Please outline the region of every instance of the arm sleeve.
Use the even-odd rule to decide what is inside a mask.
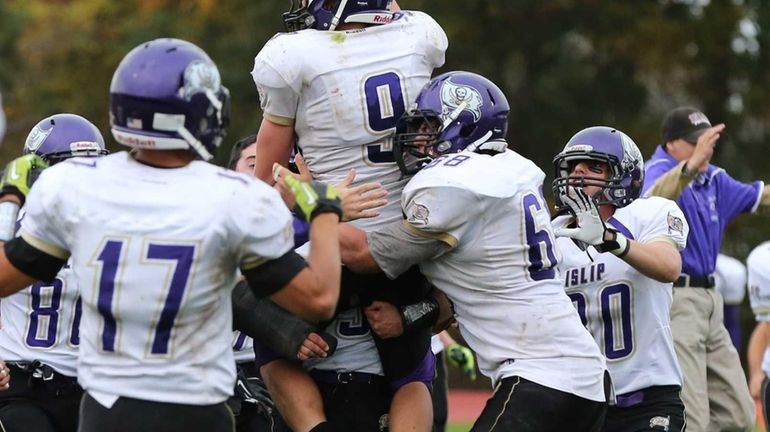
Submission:
[[[719,214],[722,219],[726,223],[735,218],[738,214],[755,212],[760,204],[764,186],[762,181],[756,181],[748,184],[740,182],[731,177],[726,171],[721,169],[713,174],[712,181],[717,182],[717,205]]]
[[[301,78],[298,65],[292,64],[293,56],[281,51],[286,50],[284,44],[288,35],[274,37],[269,41],[255,59],[254,67],[251,73],[259,94],[260,104],[264,117],[276,124],[287,126],[293,124],[297,111],[301,86]]]
[[[424,261],[438,257],[451,249],[450,245],[437,236],[419,230],[404,222],[395,222],[377,231],[368,233],[367,238],[370,252],[380,268],[390,279],[394,279],[414,265]]]
[[[228,225],[230,240],[228,244],[235,245],[234,255],[241,269],[244,273],[271,260],[281,257],[293,248],[293,236],[292,217],[277,191],[258,180],[250,181],[248,186],[235,193],[231,199],[229,208],[224,210],[228,215],[224,222]],[[248,204],[247,209],[243,208],[243,203]]]
[[[645,179],[644,187],[646,196],[657,196],[676,201],[681,195],[684,190],[695,177],[687,175],[682,171],[687,161],[682,161],[666,171],[663,171],[664,165],[655,166],[650,169],[652,175]]]
[[[49,169],[42,172],[39,178],[35,183],[28,196],[24,208],[25,214],[21,221],[20,236],[31,246],[54,257],[66,260],[70,253],[70,235],[72,230],[68,229],[66,219],[68,215],[73,214],[72,210],[65,208],[66,203],[61,200],[62,196],[67,194],[62,190],[64,177],[60,174],[65,170],[59,169],[55,170]],[[75,193],[70,190],[69,194]]]
[[[677,204],[672,200],[656,197],[646,199],[650,204],[649,219],[642,224],[642,228],[636,240],[642,243],[648,243],[656,241],[668,241],[675,245],[681,252],[686,246],[686,241],[689,230],[689,226],[683,213]]]
[[[443,29],[430,15],[420,12],[415,12],[420,19],[420,25],[425,33],[421,40],[425,45],[426,56],[429,66],[434,69],[443,66],[445,62],[445,53],[448,47],[448,40],[446,34]]]

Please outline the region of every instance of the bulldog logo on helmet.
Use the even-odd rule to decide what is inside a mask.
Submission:
[[[450,78],[442,83],[441,91],[442,111],[441,118],[445,119],[450,116],[453,112],[459,108],[463,111],[468,111],[472,113],[475,123],[481,118],[481,107],[483,103],[482,97],[478,90],[470,86],[452,83]],[[461,113],[457,112],[454,116],[455,118]]]

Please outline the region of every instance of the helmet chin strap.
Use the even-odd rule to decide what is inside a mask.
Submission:
[[[343,11],[345,7],[348,0],[341,0],[339,5],[337,9],[337,11],[330,24],[329,31],[332,31],[336,29],[338,25]]]

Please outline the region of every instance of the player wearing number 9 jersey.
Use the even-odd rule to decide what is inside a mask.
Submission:
[[[559,215],[552,221],[564,259],[560,265],[565,288],[583,321],[604,353],[617,396],[617,403],[609,409],[604,431],[632,431],[654,429],[681,431],[685,426],[684,407],[680,397],[682,378],[674,349],[670,320],[673,281],[679,276],[681,261],[679,253],[686,245],[688,225],[682,212],[674,201],[657,197],[638,199],[643,181],[643,159],[636,145],[626,134],[608,127],[591,127],[578,132],[554,159],[555,171],[554,189]],[[578,202],[582,197],[586,205],[581,208]],[[593,227],[595,238],[587,236]]]
[[[398,201],[407,179],[398,171],[392,151],[392,139],[396,123],[438,66],[442,66],[448,42],[442,27],[427,14],[416,11],[401,11],[389,0],[298,0],[299,7],[284,15],[288,30],[300,30],[277,35],[270,40],[256,56],[252,75],[259,93],[263,116],[257,139],[256,176],[272,184],[271,170],[274,161],[287,166],[293,143],[300,148],[314,179],[335,184],[341,181],[353,167],[357,173],[356,182],[379,182],[388,193],[388,204],[379,210],[379,217],[351,222],[367,231],[402,217]],[[429,351],[430,335],[427,328],[422,328],[390,341],[376,340],[387,378],[396,388],[416,382],[431,383],[433,374],[433,357]],[[392,288],[385,295],[370,288],[367,282],[353,281],[347,284],[357,290],[361,287],[361,302],[365,307],[372,298],[391,301],[400,305],[413,303],[422,298],[424,278],[415,272],[392,285],[406,288],[396,297]],[[411,400],[400,405],[401,396],[410,392],[399,390],[393,405],[404,407],[391,413],[391,427],[398,428],[404,412],[408,417],[431,408],[430,396],[425,386],[415,390],[422,394],[420,407]],[[418,430],[430,427],[430,417],[415,420],[422,423]]]
[[[558,430],[593,431],[603,419],[606,408],[604,359],[564,293],[555,267],[559,263],[548,210],[542,196],[543,173],[533,162],[507,148],[506,136],[509,106],[503,92],[488,79],[469,72],[450,72],[434,78],[420,91],[415,108],[402,118],[395,139],[396,157],[404,172],[417,172],[404,189],[401,202],[406,221],[396,221],[368,234],[346,227],[342,231],[342,260],[356,271],[383,271],[392,278],[416,263],[429,280],[451,299],[461,334],[478,357],[479,370],[493,381],[496,391],[473,426],[473,431],[506,430],[529,431]]]
[[[0,301],[0,358],[5,360],[11,371],[11,381],[9,389],[0,393],[0,423],[6,432],[25,431],[35,432],[76,431],[82,389],[76,383],[81,303],[77,280],[71,267],[67,265],[51,281],[39,282]],[[56,114],[41,120],[30,132],[25,142],[24,153],[38,154],[50,165],[74,157],[92,157],[106,154],[105,143],[99,130],[85,118],[72,114]]]
[[[396,122],[431,76],[434,69],[443,65],[447,39],[441,27],[427,14],[415,11],[395,12],[390,23],[345,31],[319,31],[312,29],[275,35],[262,49],[256,57],[252,74],[258,90],[264,117],[257,139],[258,153],[256,175],[263,180],[272,183],[271,171],[273,161],[287,165],[295,132],[296,141],[315,180],[331,184],[338,184],[353,167],[357,172],[356,182],[380,182],[389,192],[388,205],[381,210],[381,217],[354,221],[354,225],[368,229],[401,217],[398,200],[407,179],[402,179],[392,153],[392,139]],[[292,131],[288,140],[263,142],[276,126],[289,126]],[[271,160],[261,157],[265,151],[282,152],[281,157]]]

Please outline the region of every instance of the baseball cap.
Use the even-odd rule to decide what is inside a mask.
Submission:
[[[688,142],[695,143],[704,130],[712,126],[708,118],[698,109],[691,107],[678,107],[668,112],[663,121],[661,128],[662,142],[664,143],[681,138]]]

